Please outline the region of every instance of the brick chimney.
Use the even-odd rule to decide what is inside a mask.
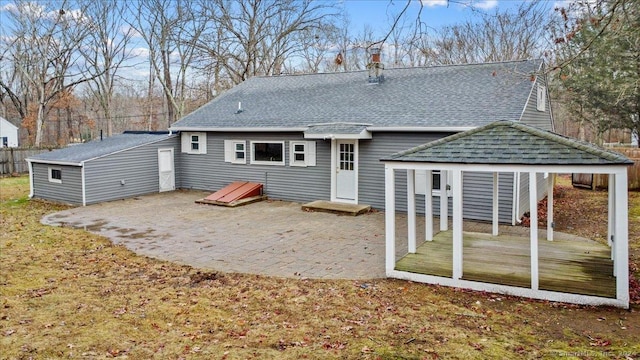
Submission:
[[[374,84],[380,83],[384,81],[384,76],[383,74],[384,66],[381,62],[381,50],[378,46],[370,49],[371,58],[371,62],[367,66],[369,72],[368,75],[368,82]]]

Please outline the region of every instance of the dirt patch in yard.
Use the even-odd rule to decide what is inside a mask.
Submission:
[[[61,210],[64,206],[38,201],[26,201],[28,178],[0,180],[0,347],[5,358],[143,358],[236,359],[259,358],[387,359],[550,358],[562,357],[626,359],[640,356],[640,315],[636,305],[629,310],[576,306],[392,280],[347,281],[343,280],[303,280],[214,272],[151,259],[139,256],[96,235],[78,229],[42,226],[39,219],[45,214]],[[633,206],[640,206],[640,198],[633,197]],[[574,229],[582,231],[582,225],[573,221]],[[632,242],[637,251],[638,238],[634,236]]]

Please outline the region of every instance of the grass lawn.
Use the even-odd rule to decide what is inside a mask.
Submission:
[[[18,359],[127,357],[131,359],[168,358],[172,359],[321,358],[357,359],[520,358],[640,358],[640,309],[637,303],[629,310],[601,307],[585,307],[454,289],[395,280],[341,281],[281,279],[250,275],[214,273],[139,256],[100,237],[81,230],[43,226],[39,221],[43,215],[66,207],[41,201],[28,201],[28,177],[0,179],[0,358]],[[556,189],[556,222],[558,230],[606,241],[606,211],[600,211],[603,199],[606,210],[606,193],[576,190],[561,182]],[[640,194],[630,195],[630,220],[631,260],[636,266],[640,261]]]

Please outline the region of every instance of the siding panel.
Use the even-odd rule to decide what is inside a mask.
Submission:
[[[378,160],[395,152],[404,150],[450,135],[452,133],[374,133],[372,140],[360,141],[359,203],[369,204],[378,209],[384,209],[384,164]],[[493,178],[491,173],[463,173],[463,206],[463,216],[468,219],[491,221],[492,217],[492,190]],[[502,173],[499,177],[499,190],[500,194],[499,205],[499,218],[501,222],[511,223],[513,196],[513,173]],[[396,171],[396,210],[406,212],[407,207],[406,194],[406,171]],[[424,215],[424,195],[416,195],[417,212]],[[439,215],[439,206],[440,198],[437,196],[433,198],[434,214]],[[452,205],[451,198],[449,198],[449,214],[452,215]]]
[[[182,188],[215,191],[220,189],[234,181],[249,181],[263,183],[265,194],[272,198],[300,202],[306,202],[320,199],[325,200],[330,200],[330,141],[316,140],[316,166],[302,167],[289,167],[289,141],[305,140],[302,134],[226,133],[209,133],[207,139],[207,153],[194,155],[178,152],[180,167],[180,183]],[[249,141],[285,141],[285,165],[265,165],[249,164],[251,147]],[[224,161],[224,140],[246,140],[247,164],[233,164]]]
[[[532,88],[532,92],[526,105],[521,120],[525,124],[537,127],[546,130],[553,131],[552,122],[551,107],[548,87],[544,76],[538,76],[536,82]],[[548,89],[545,93],[546,101],[545,111],[537,111],[537,88],[538,84],[544,86]]]
[[[77,166],[54,165],[50,165],[38,163],[33,163],[33,178],[34,192],[33,197],[53,201],[78,205],[82,205],[82,182],[81,167]],[[49,182],[49,176],[48,171],[49,166],[61,169],[62,183],[55,183]]]
[[[165,140],[131,149],[86,162],[85,167],[86,195],[87,204],[90,204],[126,198],[155,192],[159,192],[158,148],[174,148],[174,164],[177,164],[177,154],[179,150],[179,137],[173,137]],[[176,165],[176,187],[179,187],[178,172]],[[123,186],[120,182],[125,181]]]

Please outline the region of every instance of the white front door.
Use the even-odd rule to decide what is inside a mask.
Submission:
[[[358,158],[356,140],[337,140],[336,145],[336,166],[337,164],[335,185],[336,183],[335,196],[337,201],[353,202],[357,202],[357,156]]]
[[[175,190],[175,182],[174,159],[174,148],[165,148],[163,149],[158,149],[159,182],[159,192],[170,191]]]

